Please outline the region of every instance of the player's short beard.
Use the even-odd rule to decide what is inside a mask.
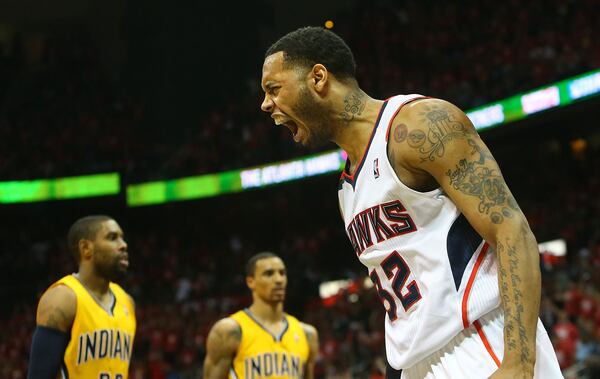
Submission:
[[[120,258],[115,258],[109,262],[98,264],[98,262],[95,266],[96,271],[99,276],[113,282],[117,281],[123,278],[127,272],[125,268],[120,265]]]
[[[298,95],[298,99],[294,107],[294,111],[298,116],[302,118],[304,125],[308,128],[310,132],[304,145],[310,147],[318,147],[324,145],[333,139],[331,129],[328,123],[327,116],[328,112],[317,102],[313,95],[304,84],[302,84]]]

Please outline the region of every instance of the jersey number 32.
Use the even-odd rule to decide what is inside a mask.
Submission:
[[[406,283],[411,271],[405,261],[397,251],[394,251],[382,261],[381,266],[386,278],[390,282],[393,294],[382,288],[381,281],[375,269],[370,272],[370,277],[376,288],[379,296],[386,309],[390,321],[395,321],[398,317],[398,303],[401,304],[405,312],[421,299],[421,295],[416,281],[414,280],[407,284]],[[385,303],[389,304],[386,307]]]

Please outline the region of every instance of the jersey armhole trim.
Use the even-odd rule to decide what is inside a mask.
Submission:
[[[462,308],[461,306],[462,314],[463,326],[465,329],[469,327],[468,312],[468,301],[471,289],[475,278],[484,258],[489,247],[489,243],[485,242],[477,258],[470,276],[466,286],[462,301]]]
[[[493,350],[478,320],[472,322],[476,329],[478,334],[484,345],[486,349],[497,366],[498,367],[500,367],[500,361]]]
[[[399,105],[398,109],[395,112],[391,118],[387,128],[385,139],[386,143],[388,141],[391,128],[393,122],[395,118],[399,112],[404,106],[418,100],[429,99],[432,97],[424,96],[418,96],[407,100]]]

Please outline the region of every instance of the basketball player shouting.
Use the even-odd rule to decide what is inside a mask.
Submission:
[[[536,241],[523,214],[505,183],[497,163],[465,114],[449,102],[417,95],[398,95],[384,101],[370,98],[356,82],[354,57],[345,42],[333,32],[317,27],[306,27],[287,34],[272,45],[266,53],[262,71],[262,85],[265,95],[261,108],[272,116],[276,124],[289,128],[296,142],[311,146],[331,140],[347,152],[348,158],[339,186],[339,205],[347,234],[358,258],[365,265],[387,311],[385,322],[388,377],[399,378],[562,378],[551,343],[538,317],[540,297],[539,254]]]

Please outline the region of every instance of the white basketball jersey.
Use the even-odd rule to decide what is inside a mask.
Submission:
[[[442,347],[458,333],[480,317],[500,305],[495,254],[472,227],[441,188],[426,192],[415,191],[402,183],[395,173],[387,157],[387,141],[392,120],[404,104],[422,97],[418,95],[399,95],[385,101],[373,129],[372,135],[361,160],[353,174],[348,173],[349,161],[340,179],[339,194],[340,207],[347,234],[358,257],[367,268],[386,310],[385,325],[387,360],[394,369],[408,368]]]

